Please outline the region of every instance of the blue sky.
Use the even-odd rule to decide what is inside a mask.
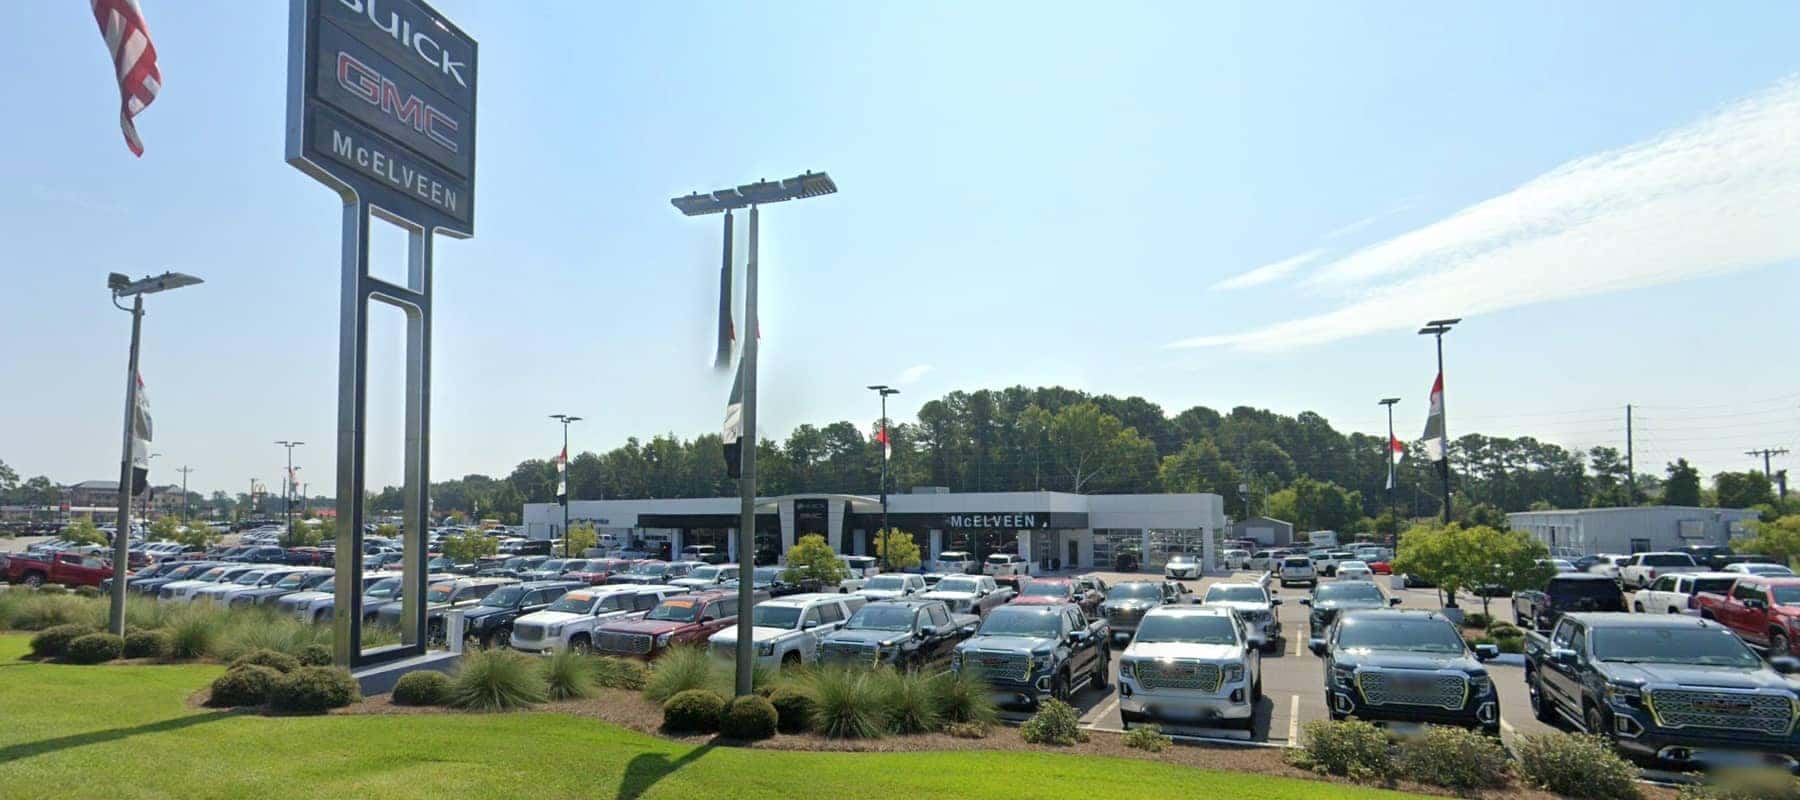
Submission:
[[[841,194],[769,209],[763,223],[763,433],[781,435],[798,422],[876,417],[865,383],[900,383],[896,417],[952,389],[1052,384],[1147,397],[1173,412],[1195,404],[1320,411],[1342,429],[1379,430],[1378,398],[1397,395],[1401,436],[1417,435],[1433,370],[1430,341],[1412,332],[1430,317],[1468,318],[1447,340],[1450,433],[1532,434],[1573,446],[1623,443],[1623,405],[1638,404],[1638,464],[1647,469],[1683,454],[1709,471],[1751,467],[1750,447],[1800,447],[1800,379],[1787,366],[1796,332],[1785,302],[1800,293],[1800,93],[1796,6],[1532,3],[1434,8],[1373,3],[1257,4],[833,3],[730,4],[442,1],[437,5],[482,43],[477,237],[439,242],[432,473],[500,472],[559,447],[551,412],[579,413],[575,449],[608,449],[628,436],[716,430],[728,381],[708,368],[719,240],[717,219],[686,220],[666,204],[673,194],[828,169]],[[0,133],[1,330],[0,457],[23,473],[76,482],[115,471],[128,318],[107,304],[104,274],[180,268],[208,283],[151,299],[143,361],[158,424],[159,480],[185,462],[203,490],[276,480],[282,437],[312,442],[296,454],[308,483],[328,482],[335,429],[338,200],[282,161],[286,3],[141,0],[160,54],[164,90],[138,121],[147,155],[133,159],[116,129],[117,92],[94,20],[80,3],[14,3],[0,10],[11,44],[0,51],[0,95],[14,116]],[[375,328],[371,485],[397,480],[399,326],[382,317]],[[399,235],[378,234],[376,255],[392,275],[404,254]]]

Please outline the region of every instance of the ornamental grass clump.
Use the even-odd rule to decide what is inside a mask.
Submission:
[[[461,664],[450,685],[449,705],[466,710],[485,711],[507,711],[532,706],[545,701],[548,691],[542,672],[533,659],[514,650],[473,650],[465,654]]]
[[[644,687],[645,697],[653,702],[664,703],[675,695],[688,690],[711,687],[715,682],[715,672],[721,672],[714,661],[705,651],[698,648],[683,646],[672,648],[653,664]]]
[[[542,669],[547,695],[551,700],[561,700],[585,698],[593,693],[595,683],[593,669],[587,657],[571,649],[563,649],[542,660]]]

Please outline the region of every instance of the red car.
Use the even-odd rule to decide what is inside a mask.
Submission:
[[[601,655],[624,656],[651,659],[677,645],[703,645],[712,634],[735,624],[738,611],[737,592],[707,591],[668,597],[640,619],[618,621],[604,625],[595,631],[594,640],[595,651]]]
[[[1387,561],[1373,561],[1368,563],[1372,573],[1383,575],[1392,575],[1392,570],[1391,563]]]
[[[566,571],[562,577],[569,580],[585,581],[591,585],[603,585],[609,576],[628,570],[634,562],[626,559],[602,558],[600,559],[586,559],[580,568]]]
[[[113,569],[108,563],[96,557],[67,553],[57,553],[45,558],[24,554],[0,555],[0,577],[9,583],[22,583],[32,588],[49,582],[68,586],[98,586],[105,580],[113,576]]]
[[[1714,620],[1728,627],[1749,643],[1767,648],[1772,656],[1800,655],[1800,577],[1740,577],[1725,593],[1702,592],[1695,594],[1692,603],[1699,609],[1701,618]]]

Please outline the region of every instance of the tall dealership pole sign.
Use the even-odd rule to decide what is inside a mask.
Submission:
[[[432,7],[417,0],[291,0],[286,161],[335,190],[343,201],[338,417],[335,654],[338,665],[353,667],[423,654],[426,644],[425,581],[432,263],[433,235],[472,237],[475,178],[477,43]],[[369,652],[362,651],[363,516],[368,316],[371,300],[401,308],[407,316],[406,427],[402,645]],[[374,215],[409,231],[407,282],[402,286],[369,275],[368,225]]]

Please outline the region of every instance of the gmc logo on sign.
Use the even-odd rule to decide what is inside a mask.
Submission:
[[[339,84],[353,95],[379,108],[384,113],[407,125],[453,153],[458,151],[458,143],[451,137],[459,128],[459,124],[435,107],[410,94],[403,99],[397,85],[347,52],[339,51],[337,58],[336,74]]]

